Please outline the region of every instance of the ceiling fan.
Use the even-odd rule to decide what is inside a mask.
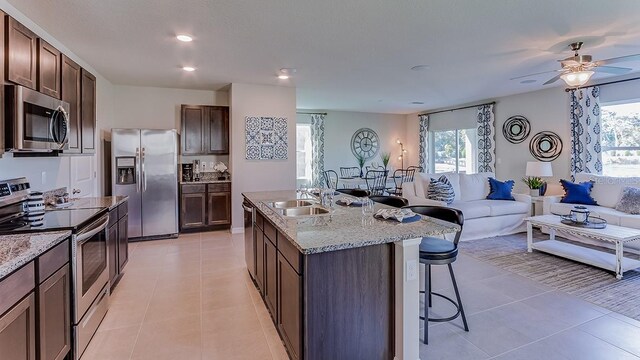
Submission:
[[[632,68],[608,66],[609,65],[627,61],[640,60],[640,54],[630,55],[601,60],[593,61],[592,55],[580,55],[579,52],[584,42],[576,42],[569,45],[570,49],[574,52],[574,56],[557,61],[561,63],[561,69],[537,73],[511,78],[511,80],[515,80],[543,74],[550,73],[559,73],[547,81],[543,85],[551,84],[562,78],[569,87],[578,87],[583,85],[588,82],[595,72],[605,73],[619,75],[627,73],[632,70]]]

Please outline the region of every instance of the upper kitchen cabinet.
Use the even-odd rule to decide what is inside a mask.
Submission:
[[[81,151],[81,101],[81,67],[66,56],[62,54],[61,59],[61,99],[69,104],[70,108],[69,113],[69,131],[68,135],[69,141],[69,148],[64,153],[80,153]]]
[[[183,155],[196,155],[229,154],[229,107],[194,105],[182,105],[181,112],[182,133],[181,134],[181,150]]]
[[[4,85],[3,87],[5,76],[5,67],[0,65],[0,97],[2,104],[0,107],[0,156],[2,155],[5,149],[5,133],[5,118],[4,114],[5,110],[4,101]],[[4,61],[5,57],[5,27],[6,17],[4,12],[0,11],[0,61]]]
[[[40,92],[58,99],[61,99],[61,80],[61,55],[60,51],[42,39],[38,39],[37,84],[37,90]]]
[[[7,80],[27,87],[35,90],[37,83],[37,35],[11,17],[6,16],[5,46],[7,53],[5,66],[6,76]]]
[[[81,143],[82,153],[95,153],[96,147],[95,141],[96,125],[96,77],[84,69],[81,69],[81,110],[80,114],[81,118]]]

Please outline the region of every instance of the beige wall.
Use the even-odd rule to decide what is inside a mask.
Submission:
[[[295,131],[296,117],[296,95],[295,88],[274,86],[254,85],[234,83],[231,87],[230,95],[231,113],[230,129],[231,133],[231,143],[230,170],[232,177],[232,231],[241,231],[243,226],[242,192],[295,189],[296,183],[296,170],[295,151],[296,135]],[[245,160],[245,116],[265,116],[284,117],[288,119],[288,160]]]

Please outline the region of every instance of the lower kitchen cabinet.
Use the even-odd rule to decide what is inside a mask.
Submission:
[[[39,285],[38,292],[39,318],[39,336],[38,359],[43,360],[60,360],[64,359],[71,348],[71,339],[70,335],[71,321],[70,312],[71,308],[70,301],[70,276],[69,265],[67,264],[53,275]]]
[[[109,214],[110,215],[107,244],[108,253],[109,279],[111,289],[114,289],[117,283],[123,274],[124,268],[128,261],[128,203],[126,200],[116,208],[112,209]]]
[[[203,183],[201,184],[181,184],[180,189],[180,231],[193,231],[216,230],[230,227],[231,221],[231,183],[213,183],[207,184]]]
[[[265,235],[264,248],[264,298],[268,309],[274,319],[278,318],[276,310],[277,300],[277,252],[276,245]]]
[[[300,359],[302,347],[301,327],[302,319],[302,278],[282,255],[278,253],[277,264],[278,279],[277,286],[278,291],[277,296],[278,301],[277,310],[276,325],[290,354],[293,359]]]
[[[35,295],[32,291],[29,295],[16,304],[8,311],[4,315],[0,316],[0,354],[2,354],[2,359],[11,360],[36,360],[36,329],[35,314],[36,310],[35,299]]]
[[[255,279],[259,292],[264,295],[265,270],[265,243],[264,235],[262,231],[257,231],[256,234],[256,277]]]

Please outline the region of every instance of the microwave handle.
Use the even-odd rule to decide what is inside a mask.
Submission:
[[[96,223],[92,224],[90,228],[85,230],[77,235],[76,241],[77,245],[81,245],[95,235],[106,228],[109,222],[109,215],[107,214],[102,218],[105,220],[100,221],[99,219],[99,224],[95,225]]]

